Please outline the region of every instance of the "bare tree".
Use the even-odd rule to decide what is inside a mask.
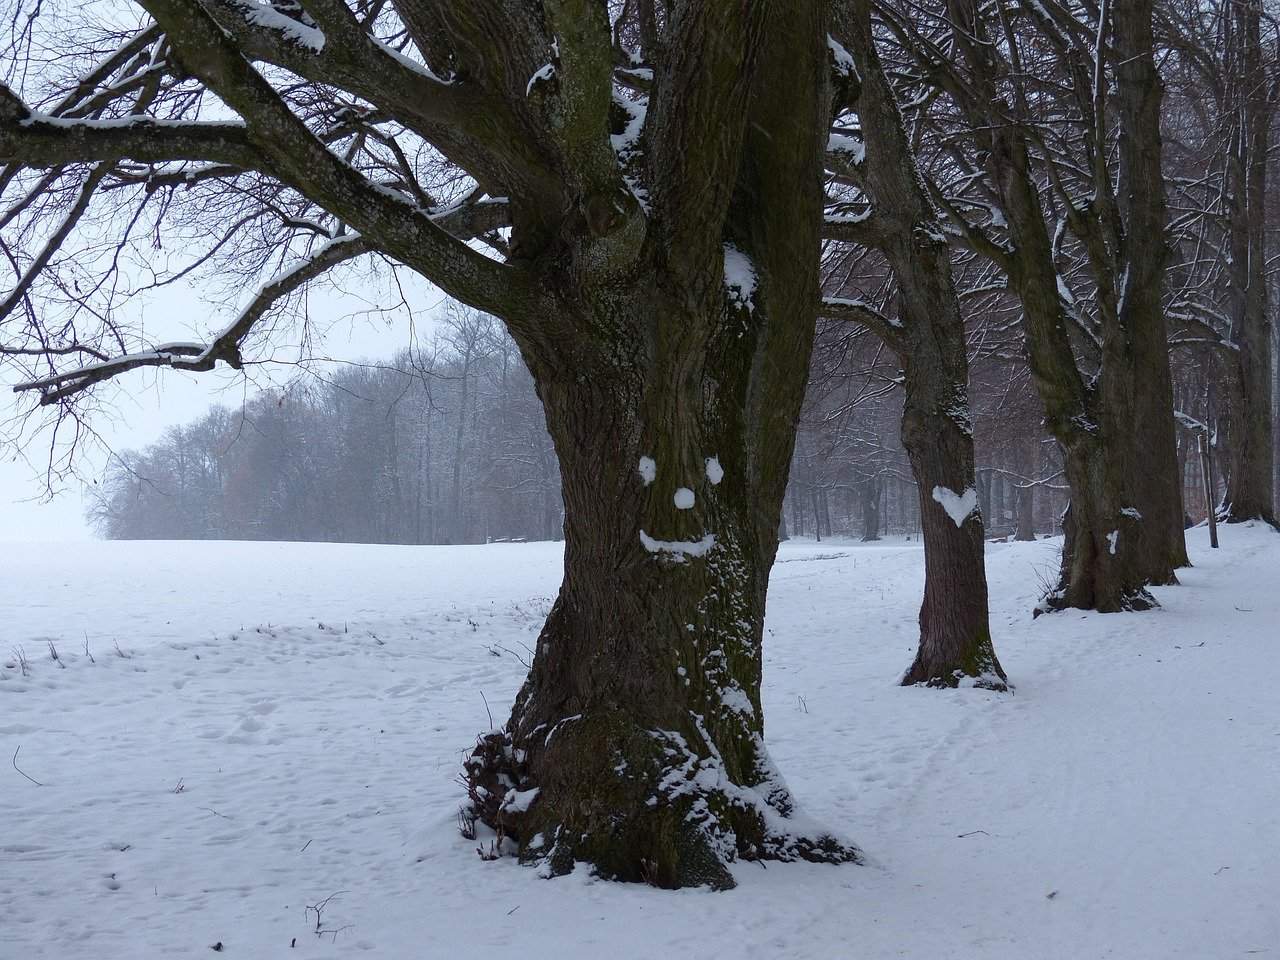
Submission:
[[[91,385],[144,365],[193,370],[245,363],[244,346],[288,296],[352,258],[375,255],[416,271],[456,299],[502,319],[533,375],[561,465],[565,512],[565,579],[506,727],[483,736],[466,769],[478,815],[555,873],[586,859],[605,875],[660,884],[732,886],[725,862],[735,857],[849,860],[857,853],[827,836],[800,836],[789,817],[794,803],[763,747],[760,678],[764,600],[817,311],[824,158],[840,66],[830,53],[825,3],[598,3],[579,0],[311,0],[273,5],[242,0],[137,0],[139,25],[81,43],[94,57],[53,63],[32,54],[0,91],[0,146],[8,223],[19,225],[25,248],[4,313],[22,318],[3,343],[6,354],[31,366],[24,388],[67,413]],[[178,208],[204,233],[229,236],[224,251],[282,265],[227,328],[207,342],[147,343],[48,270],[62,244],[92,227],[127,248],[135,220],[161,238]],[[112,277],[113,264],[88,259],[81,272]]]
[[[995,653],[989,627],[982,516],[978,510],[964,324],[951,270],[951,251],[937,210],[922,179],[899,108],[873,41],[870,0],[851,0],[840,25],[858,68],[859,82],[855,102],[863,146],[861,158],[848,164],[848,175],[863,190],[872,207],[855,220],[853,237],[881,248],[895,275],[896,318],[887,317],[864,302],[829,297],[824,309],[845,312],[874,331],[900,359],[906,396],[902,419],[902,435],[918,490],[925,551],[926,577],[917,656],[901,682],[953,687],[964,678],[989,688],[1006,689],[1006,677]],[[850,218],[837,216],[828,233],[841,237]]]

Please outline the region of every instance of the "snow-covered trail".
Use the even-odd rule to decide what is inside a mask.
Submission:
[[[923,559],[914,544],[784,544],[771,581],[764,694],[768,744],[806,810],[864,846],[868,867],[739,864],[735,892],[663,891],[573,877],[548,882],[506,860],[484,863],[455,831],[458,762],[477,731],[504,718],[559,577],[559,548],[543,544],[440,548],[221,543],[114,543],[4,550],[0,562],[0,811],[0,959],[205,956],[216,941],[236,957],[488,957],[508,946],[529,957],[637,957],[1220,958],[1280,953],[1280,705],[1271,675],[1280,611],[1280,537],[1260,528],[1229,527],[1212,555],[1193,530],[1193,568],[1160,594],[1162,610],[1132,615],[1057,614],[1030,621],[1038,570],[1052,570],[1057,542],[990,545],[995,642],[1017,695],[898,688],[893,682],[912,658]],[[30,677],[4,664],[19,645],[31,663]],[[341,890],[321,914],[321,938],[308,907]],[[53,638],[65,668],[52,661],[44,638]]]

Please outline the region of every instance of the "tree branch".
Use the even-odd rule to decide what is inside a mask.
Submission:
[[[0,160],[35,168],[127,158],[147,163],[207,161],[251,169],[262,169],[263,157],[250,141],[243,123],[167,121],[138,116],[109,120],[86,120],[68,121],[31,111],[8,87],[0,83]]]
[[[183,66],[202,80],[247,121],[249,138],[268,160],[269,172],[378,243],[385,252],[412,267],[451,296],[478,308],[513,321],[547,312],[547,298],[530,275],[520,268],[501,265],[454,239],[411,201],[379,188],[326,147],[287,106],[264,78],[245,60],[235,42],[195,0],[140,0],[165,30]]]
[[[332,240],[309,259],[265,283],[232,323],[207,345],[191,343],[166,343],[141,353],[127,354],[13,386],[14,393],[36,390],[41,392],[40,405],[47,405],[64,400],[98,383],[142,367],[166,367],[191,371],[208,371],[220,360],[239,370],[243,363],[239,348],[252,329],[276,303],[337,265],[374,250],[374,245],[360,235]],[[10,353],[7,349],[0,347],[0,353]]]
[[[825,297],[820,304],[820,316],[830,319],[856,323],[871,331],[894,352],[900,354],[904,348],[903,331],[898,321],[888,317],[863,300],[834,297]]]

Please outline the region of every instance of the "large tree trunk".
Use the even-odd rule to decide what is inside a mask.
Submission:
[[[1272,417],[1272,325],[1267,303],[1265,215],[1267,160],[1271,119],[1267,80],[1261,57],[1260,4],[1255,0],[1233,4],[1232,12],[1238,97],[1237,128],[1229,162],[1231,238],[1232,340],[1237,345],[1235,369],[1231,378],[1230,459],[1224,517],[1230,522],[1259,518],[1275,523],[1274,492],[1274,443]]]
[[[1155,63],[1151,0],[1134,0],[1117,6],[1113,15],[1117,59],[1116,82],[1119,117],[1119,207],[1125,223],[1124,262],[1120,284],[1119,328],[1129,347],[1128,367],[1132,370],[1132,444],[1139,461],[1135,462],[1133,502],[1142,519],[1140,530],[1141,567],[1150,584],[1176,584],[1175,569],[1190,565],[1185,546],[1183,493],[1179,470],[1167,330],[1163,304],[1164,280],[1170,251],[1166,236],[1168,218],[1162,161],[1161,108],[1164,88]]]
[[[1016,526],[1014,536],[1014,541],[1035,541],[1035,518],[1034,487],[1029,484],[1021,484],[1017,486]]]
[[[916,657],[901,683],[948,687],[964,683],[992,689],[1005,690],[1007,678],[997,658],[989,629],[983,519],[977,508],[973,439],[968,417],[966,348],[963,323],[951,278],[948,250],[938,231],[911,230],[909,243],[893,257],[901,292],[899,298],[905,344],[901,350],[906,391],[901,434],[917,485],[926,568],[925,589],[919,617],[920,639]],[[935,243],[923,238],[940,237]]]
[[[964,366],[963,327],[950,338],[930,339],[944,348],[940,354],[931,356],[919,349],[906,362],[907,401],[903,419],[903,438],[917,483],[926,566],[925,590],[919,617],[920,637],[916,658],[901,680],[904,685],[924,683],[930,686],[952,687],[964,683],[1003,691],[1007,679],[994,651],[988,620],[988,597],[985,573],[983,525],[974,484],[972,435],[954,409],[956,381],[947,375],[947,367]]]
[[[553,873],[570,869],[574,860],[588,860],[605,876],[669,886],[733,885],[724,862],[743,857],[840,859],[849,853],[832,840],[799,838],[788,821],[792,802],[764,747],[760,699],[762,626],[768,573],[774,558],[783,486],[778,463],[752,443],[758,425],[704,411],[695,394],[670,376],[645,384],[555,385],[541,391],[561,461],[566,508],[564,584],[538,644],[535,662],[505,732],[486,736],[470,765],[483,818],[519,842],[523,859],[547,860]]]
[[[682,132],[692,141],[666,158],[684,164],[700,149],[742,151],[720,234],[686,215],[725,184],[687,183],[688,196],[654,197],[655,217],[667,224],[625,277],[599,268],[626,237],[582,241],[558,279],[564,321],[593,334],[574,348],[522,341],[560,461],[565,510],[565,578],[506,726],[483,736],[465,767],[474,809],[522,858],[558,875],[587,860],[603,876],[667,886],[733,886],[727,864],[736,858],[850,861],[858,852],[792,818],[794,803],[764,748],[760,692],[765,596],[806,380],[817,306],[828,56],[822,4],[806,2],[783,9],[759,7],[750,72],[734,69],[718,80],[754,79],[737,143],[705,119]],[[698,116],[726,115],[725,89],[696,74],[680,107]],[[689,5],[683,30],[710,30],[735,7]],[[714,33],[719,44],[746,42]]]
[[[1015,541],[1035,541],[1035,487],[1029,479],[1039,472],[1039,456],[1038,441],[1031,439],[1014,441],[1015,458],[1014,462],[1017,473],[1021,475],[1023,480],[1014,484],[1015,490]]]
[[[1014,480],[1011,476],[1010,483],[1014,490],[1014,527],[1013,540],[1018,541],[1035,541],[1035,507],[1034,486],[1030,479],[1038,472],[1038,442],[1031,439],[1019,439],[1012,442],[1014,472],[1022,479]]]
[[[973,438],[969,419],[967,353],[964,324],[951,271],[950,252],[938,215],[924,188],[898,106],[875,49],[868,0],[853,0],[846,26],[851,50],[862,74],[857,107],[866,148],[865,185],[884,239],[881,246],[896,276],[898,320],[879,324],[878,332],[902,361],[906,394],[901,433],[917,486],[926,566],[925,590],[919,618],[920,640],[916,657],[901,683],[951,687],[963,683],[1005,690],[1006,677],[996,657],[989,628],[982,517],[977,508]]]

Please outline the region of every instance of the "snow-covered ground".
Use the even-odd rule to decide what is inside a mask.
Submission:
[[[1280,622],[1280,537],[1261,527],[1222,529],[1223,549],[1210,553],[1193,530],[1193,561],[1180,587],[1158,590],[1163,609],[1138,615],[1059,614],[1030,620],[1040,576],[1052,575],[1057,541],[989,547],[995,641],[1017,695],[898,688],[893,681],[912,660],[923,559],[916,544],[784,544],[771,584],[764,698],[768,745],[807,812],[862,845],[869,866],[737,865],[734,892],[675,891],[594,881],[584,871],[550,882],[508,860],[483,862],[455,830],[458,764],[477,731],[504,719],[559,577],[559,547],[550,544],[426,547],[221,543],[0,544],[0,959],[204,957],[217,942],[234,957],[827,958],[1223,958],[1280,954],[1280,698],[1274,669]],[[31,668],[24,678],[11,651],[22,648]]]

